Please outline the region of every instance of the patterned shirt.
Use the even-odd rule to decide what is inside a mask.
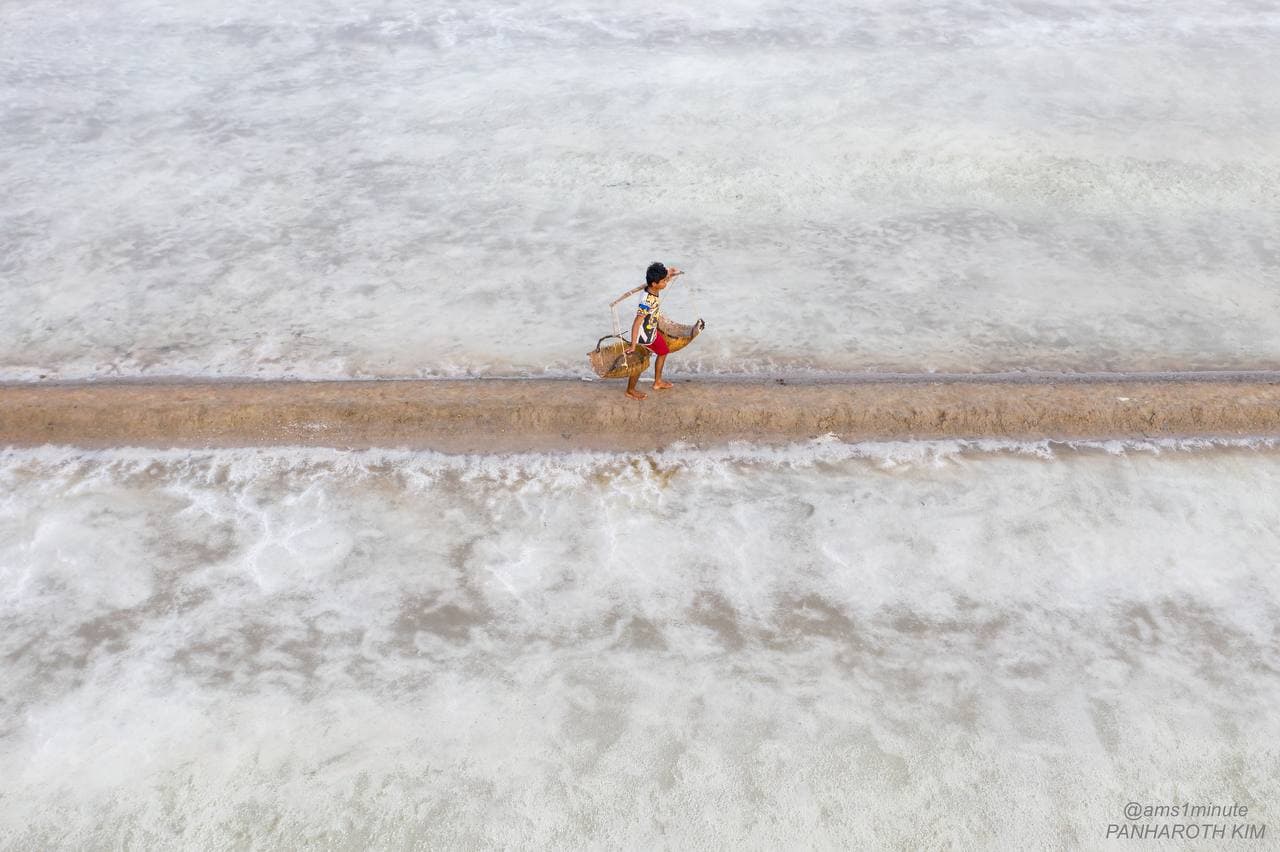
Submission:
[[[646,292],[638,307],[638,315],[643,318],[637,343],[648,344],[654,341],[657,332],[660,300],[660,296],[655,293]]]

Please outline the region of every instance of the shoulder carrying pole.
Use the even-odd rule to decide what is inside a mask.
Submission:
[[[614,336],[621,336],[620,321],[616,310],[616,306],[625,299],[643,290],[648,285],[642,285],[626,292],[610,303],[610,309],[613,327]]]

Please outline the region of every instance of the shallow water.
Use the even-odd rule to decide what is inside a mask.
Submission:
[[[41,0],[0,9],[0,378],[214,375],[322,377],[585,374],[585,349],[611,328],[606,302],[635,284],[653,258],[691,270],[669,297],[668,313],[684,321],[703,314],[710,332],[672,366],[682,372],[776,373],[1008,369],[1133,370],[1280,366],[1279,242],[1280,66],[1274,60],[1280,12],[1276,2],[844,3],[721,2],[704,9],[666,1],[631,10],[589,0],[523,0],[475,5],[224,2],[214,9],[150,0],[96,6]]]
[[[920,444],[847,446],[822,442],[788,448],[609,456],[451,457],[416,453],[261,450],[198,452],[31,450],[0,453],[0,778],[0,840],[6,848],[135,846],[393,848],[490,845],[761,846],[1094,848],[1127,801],[1243,801],[1264,821],[1276,800],[1280,689],[1279,454],[1266,444]]]

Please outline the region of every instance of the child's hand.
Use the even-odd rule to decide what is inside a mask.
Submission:
[[[634,344],[629,346],[625,349],[626,354],[633,354],[636,348]]]

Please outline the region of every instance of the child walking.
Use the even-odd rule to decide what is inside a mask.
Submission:
[[[672,388],[672,384],[662,379],[662,372],[669,349],[666,339],[658,328],[658,323],[661,293],[675,277],[684,273],[673,267],[669,269],[659,262],[653,262],[646,271],[646,284],[631,330],[631,344],[625,349],[628,354],[634,353],[637,344],[649,349],[656,357],[653,387],[656,391]],[[644,364],[642,360],[629,374],[626,395],[634,400],[644,400],[647,395],[637,390],[637,383]]]

